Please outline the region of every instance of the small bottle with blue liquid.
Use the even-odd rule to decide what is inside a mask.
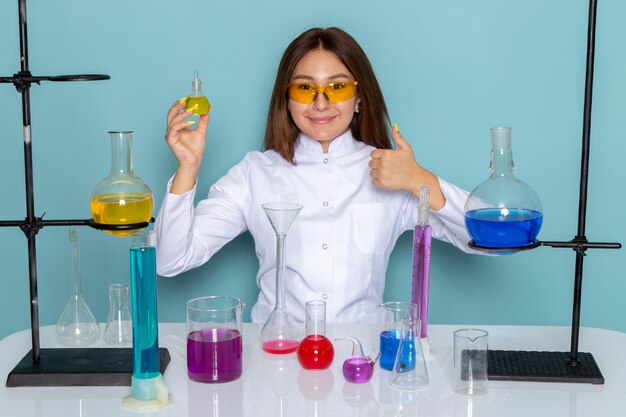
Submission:
[[[465,221],[467,230],[472,240],[469,245],[482,249],[491,250],[496,253],[513,253],[519,250],[538,245],[536,239],[541,227],[543,219],[542,206],[538,195],[530,186],[514,176],[513,171],[515,166],[513,162],[511,142],[511,127],[493,127],[491,131],[491,176],[472,191],[465,205]]]

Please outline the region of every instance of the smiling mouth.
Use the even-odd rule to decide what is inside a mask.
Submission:
[[[335,116],[331,116],[329,117],[315,118],[311,117],[310,120],[315,124],[325,124],[329,123],[334,120]]]

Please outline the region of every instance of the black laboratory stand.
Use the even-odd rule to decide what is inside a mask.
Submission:
[[[524,250],[542,246],[548,246],[558,248],[571,248],[576,252],[572,323],[571,328],[571,343],[570,352],[519,351],[490,350],[488,354],[488,378],[493,380],[556,382],[571,382],[603,384],[604,378],[591,353],[578,352],[583,270],[583,263],[586,249],[621,249],[621,243],[589,242],[585,234],[589,161],[591,113],[593,83],[597,0],[590,0],[589,5],[585,92],[584,101],[581,170],[579,194],[578,229],[576,236],[570,241],[565,242],[553,241],[538,241],[529,247],[513,248],[513,250]],[[494,252],[493,249],[478,247],[470,241],[470,246],[477,249]],[[501,252],[512,252],[511,247]]]
[[[130,385],[130,377],[132,373],[132,349],[86,348],[40,349],[36,251],[36,235],[44,226],[87,226],[100,230],[133,230],[148,227],[149,222],[121,225],[108,225],[95,223],[92,219],[82,220],[45,220],[34,215],[34,201],[30,99],[30,89],[33,83],[38,85],[43,81],[61,82],[109,80],[109,75],[95,74],[48,76],[33,76],[29,70],[27,33],[26,0],[18,0],[20,41],[20,55],[21,67],[19,72],[9,77],[0,77],[0,83],[12,83],[22,97],[24,155],[26,198],[26,218],[22,220],[10,220],[0,221],[0,227],[19,227],[26,236],[28,244],[28,255],[32,349],[9,374],[6,385],[10,387],[25,386],[55,386]],[[166,349],[160,349],[161,373],[165,370],[170,358]]]

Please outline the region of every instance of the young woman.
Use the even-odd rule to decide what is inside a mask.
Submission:
[[[270,104],[263,152],[251,152],[210,188],[208,197],[194,207],[197,177],[204,152],[208,115],[202,116],[196,130],[189,130],[184,119],[192,113],[183,111],[184,103],[175,103],[168,112],[166,141],[180,164],[170,183],[156,223],[158,274],[172,276],[204,264],[224,245],[247,229],[253,237],[260,267],[256,278],[260,293],[251,313],[252,321],[264,322],[272,311],[275,301],[275,234],[261,206],[265,202],[295,202],[304,206],[289,231],[285,285],[287,309],[297,321],[304,322],[304,305],[307,300],[324,299],[327,304],[327,321],[332,322],[373,322],[379,319],[377,307],[382,300],[388,259],[397,239],[404,231],[412,229],[416,222],[419,187],[427,184],[431,189],[431,223],[434,237],[451,243],[468,252],[463,207],[468,193],[442,180],[416,163],[412,150],[395,125],[390,131],[397,149],[391,149],[389,118],[381,91],[368,59],[358,43],[347,33],[337,28],[316,28],[304,32],[288,46],[280,62]]]

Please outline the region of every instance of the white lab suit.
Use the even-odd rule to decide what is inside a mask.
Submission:
[[[180,196],[167,192],[156,223],[157,237],[157,269],[161,276],[172,276],[204,264],[224,245],[246,230],[252,234],[260,267],[256,279],[260,292],[250,314],[253,322],[264,322],[274,308],[276,243],[275,234],[261,206],[265,202],[296,202],[304,206],[286,235],[286,259],[285,298],[287,309],[297,321],[304,322],[304,305],[307,300],[320,299],[327,301],[327,322],[375,322],[378,318],[377,306],[382,300],[389,257],[399,235],[415,226],[417,215],[417,199],[410,193],[376,188],[371,183],[369,163],[372,147],[356,140],[347,132],[330,143],[328,152],[324,154],[318,142],[301,134],[295,146],[296,165],[292,165],[274,151],[251,152],[210,188],[209,195],[194,208],[194,189]],[[468,193],[440,179],[441,188],[448,202],[439,212],[431,212],[430,221],[435,238],[452,243],[466,252],[472,252],[466,245],[470,239],[465,228],[463,209]]]

